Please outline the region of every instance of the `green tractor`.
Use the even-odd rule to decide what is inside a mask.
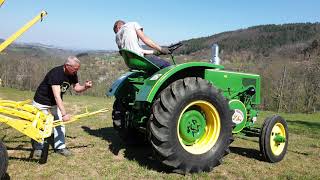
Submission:
[[[174,65],[161,69],[147,59],[123,48],[120,53],[130,70],[115,81],[107,93],[108,96],[115,96],[112,115],[113,125],[123,140],[128,143],[134,143],[149,142],[157,159],[167,166],[171,167],[174,172],[189,173],[208,171],[221,163],[224,156],[229,153],[229,146],[233,141],[233,135],[238,133],[254,135],[260,138],[260,150],[268,162],[277,162],[282,160],[286,152],[288,144],[288,129],[286,121],[278,115],[267,119],[261,129],[253,128],[258,114],[257,107],[260,103],[260,75],[226,71],[223,66],[207,62],[190,62],[176,65],[174,56],[170,54]],[[179,43],[168,47],[172,52],[183,44]]]

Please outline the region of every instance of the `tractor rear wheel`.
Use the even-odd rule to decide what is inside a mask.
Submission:
[[[182,173],[191,173],[205,171],[211,171],[213,167],[217,166],[221,163],[223,156],[229,152],[229,146],[232,140],[232,113],[229,108],[227,101],[209,82],[201,78],[191,77],[175,81],[162,91],[157,99],[154,103],[152,108],[153,114],[150,120],[151,143],[156,156],[160,159],[161,162],[173,168],[175,172]]]
[[[8,155],[6,147],[3,143],[4,142],[0,141],[0,179],[6,175],[6,173],[8,165]]]
[[[113,105],[113,110],[112,114],[113,124],[114,129],[117,131],[121,139],[127,144],[145,144],[145,139],[146,139],[144,135],[136,129],[133,128],[129,122],[130,109],[126,107],[125,103],[120,100],[121,99],[116,99]]]
[[[281,161],[284,157],[286,153],[288,145],[289,136],[288,131],[288,127],[286,121],[280,116],[276,116],[278,115],[272,117],[265,120],[261,131],[259,140],[260,150],[264,157],[265,157],[266,161],[273,163]]]

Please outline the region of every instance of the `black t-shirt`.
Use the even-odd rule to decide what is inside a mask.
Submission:
[[[64,69],[63,65],[54,68],[49,71],[46,75],[44,79],[40,84],[36,92],[34,97],[34,101],[41,104],[51,106],[56,105],[56,102],[53,93],[52,89],[52,85],[60,85],[61,93],[61,99],[63,95],[71,85],[78,83],[78,79],[77,74],[73,75],[68,75],[64,73]]]

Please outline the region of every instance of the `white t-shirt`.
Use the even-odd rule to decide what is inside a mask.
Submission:
[[[116,42],[118,46],[119,49],[126,49],[132,51],[141,56],[144,56],[143,50],[140,45],[139,43],[139,39],[136,33],[136,30],[143,29],[137,22],[129,22],[125,24],[121,27],[121,28],[116,34]]]

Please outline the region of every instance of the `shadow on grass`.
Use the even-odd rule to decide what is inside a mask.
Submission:
[[[11,178],[8,173],[4,173],[6,174],[2,177],[1,176],[1,180],[10,180]]]
[[[0,129],[1,131],[5,130],[10,129],[12,128],[8,125],[4,127],[2,125]]]
[[[150,145],[129,145],[123,142],[118,135],[117,131],[114,128],[110,127],[103,128],[97,129],[90,129],[92,128],[86,126],[82,126],[82,129],[90,135],[98,137],[109,142],[110,142],[109,149],[114,155],[118,155],[121,149],[124,149],[124,157],[129,160],[133,160],[139,163],[139,165],[147,167],[149,169],[155,170],[159,172],[170,173],[172,173],[172,170],[168,167],[164,165],[157,160],[153,158],[152,154],[152,150]]]
[[[30,148],[23,147],[23,145],[19,145],[16,147],[7,147],[9,146],[6,147],[8,151],[9,150],[13,150],[26,151],[30,151],[30,152],[34,149]]]
[[[24,145],[19,145],[15,147],[11,147],[7,146],[6,147],[9,152],[10,150],[17,151],[21,151],[30,152],[29,156],[28,158],[22,157],[11,157],[13,156],[8,157],[10,161],[11,160],[16,160],[30,162],[37,162],[40,164],[45,164],[47,161],[47,156],[46,157],[42,157],[42,159],[37,159],[33,158],[34,150],[33,148],[29,147],[24,147]],[[51,149],[48,150],[47,155],[53,154],[55,151],[53,147],[54,147],[53,140],[53,136],[51,136],[48,140],[49,146],[51,146]],[[87,144],[87,145],[69,146],[68,149],[77,149],[82,148],[93,147],[93,144]],[[14,142],[14,143],[18,142],[25,143],[23,144],[30,143],[31,145],[31,141],[4,141],[4,143],[10,143]],[[71,137],[67,136],[69,138],[73,138],[75,137]],[[43,159],[44,158],[46,159]]]
[[[15,160],[29,162],[35,162],[40,164],[38,159],[29,158],[28,156],[28,158],[24,158],[20,157],[19,158],[17,157],[10,157],[7,159],[11,160]]]
[[[25,143],[26,142],[31,142],[29,141],[19,140],[19,139],[27,137],[25,135],[10,137],[9,136],[10,140],[8,140],[7,135],[3,135],[1,138],[1,141],[8,143],[21,142]],[[12,140],[13,139],[15,140]]]
[[[232,147],[230,146],[231,153],[237,154],[248,158],[255,159],[260,161],[264,161],[264,159],[262,155],[259,150],[246,148],[238,147]]]
[[[33,154],[34,152],[32,148],[23,147],[23,145],[19,145],[16,147],[8,147],[8,146],[6,147],[9,152],[10,150],[17,151],[21,151],[30,152],[29,157],[19,157],[9,156],[8,159],[11,160],[15,160],[29,162],[38,162],[36,163],[43,164],[41,163],[40,163],[40,159],[37,159],[33,158]]]

